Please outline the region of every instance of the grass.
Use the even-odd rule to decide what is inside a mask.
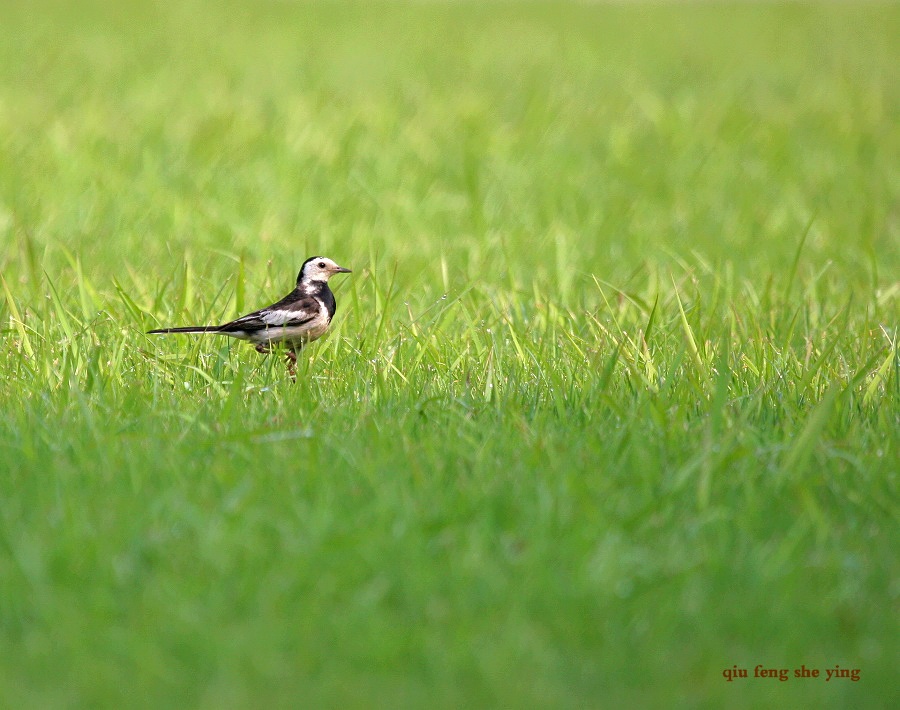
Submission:
[[[898,268],[900,12],[895,4],[737,5],[219,2],[38,4],[4,6],[0,40],[0,701],[3,707],[896,707],[898,544]],[[292,385],[279,361],[214,337],[146,337],[149,327],[227,320],[284,294],[304,257],[316,252],[355,269],[337,284],[338,312],[331,336],[306,350]],[[756,666],[860,669],[860,681],[752,678]],[[751,677],[726,683],[722,671],[747,667]]]

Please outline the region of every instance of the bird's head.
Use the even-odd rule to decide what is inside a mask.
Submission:
[[[316,283],[325,283],[334,275],[340,273],[351,273],[351,270],[340,266],[332,260],[326,257],[319,256],[315,256],[308,259],[304,262],[298,275],[297,282],[298,286],[309,285]]]

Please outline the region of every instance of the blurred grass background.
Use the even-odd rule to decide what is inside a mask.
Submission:
[[[11,4],[4,9],[2,132],[5,221],[15,218],[38,246],[58,240],[121,273],[124,260],[136,268],[160,270],[158,260],[194,248],[252,249],[254,259],[296,261],[312,249],[366,251],[429,283],[438,279],[442,254],[462,279],[480,276],[493,259],[506,259],[502,271],[521,284],[543,274],[555,278],[558,243],[579,274],[629,272],[635,263],[696,249],[712,260],[728,257],[751,278],[790,259],[807,220],[818,216],[806,254],[838,263],[864,281],[876,254],[897,268],[888,228],[897,196],[896,86],[890,81],[895,13],[891,6],[727,5],[723,6],[433,3],[152,3]],[[526,238],[531,248],[512,259],[508,251]]]
[[[40,2],[0,7],[0,318],[4,344],[0,365],[0,704],[12,707],[549,707],[890,707],[896,703],[898,357],[899,12],[896,4],[183,2]],[[332,337],[309,349],[294,387],[276,360],[214,339],[147,339],[148,327],[225,320],[269,302],[290,289],[302,259],[321,252],[355,269],[337,285],[339,308]],[[861,668],[861,681],[723,681],[722,669],[757,665]]]

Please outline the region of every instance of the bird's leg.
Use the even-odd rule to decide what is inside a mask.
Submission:
[[[286,352],[286,358],[289,375],[294,383],[296,380],[296,368],[297,356],[296,352],[292,349],[288,349]]]

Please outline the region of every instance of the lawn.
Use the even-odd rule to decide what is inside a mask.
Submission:
[[[389,2],[38,2],[0,8],[0,708],[897,708],[900,391],[900,4]],[[305,257],[326,254],[355,272],[333,280],[339,308],[329,336],[303,351],[294,384],[280,359],[218,336],[147,336],[150,328],[223,322],[287,294]],[[756,667],[789,671],[787,680],[754,676]],[[820,670],[820,678],[794,677],[800,666]],[[839,666],[859,679],[825,676]]]

